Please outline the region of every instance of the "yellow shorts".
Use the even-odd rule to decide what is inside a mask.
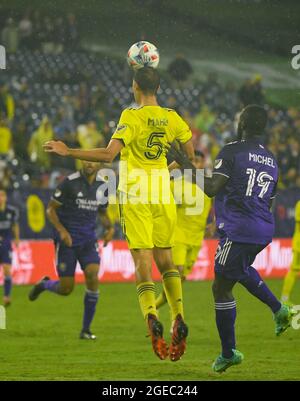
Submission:
[[[175,243],[175,245],[172,249],[173,263],[174,261],[175,266],[183,266],[183,274],[184,276],[188,276],[191,272],[194,265],[197,259],[202,243],[202,241],[200,245],[190,245],[182,243]]]
[[[173,246],[174,242],[174,234],[177,218],[175,201],[172,197],[170,204],[159,203],[157,204],[144,204],[140,203],[136,204],[120,202],[120,219],[123,231],[130,249],[147,249],[155,247],[167,248]]]
[[[299,273],[300,269],[300,252],[294,251],[293,252],[293,257],[291,266],[291,270],[298,271]]]

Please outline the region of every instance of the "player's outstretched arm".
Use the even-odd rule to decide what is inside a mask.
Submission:
[[[229,178],[218,174],[218,175],[214,175],[211,177],[204,177],[204,191],[207,196],[212,197],[216,196],[219,191],[225,186]]]
[[[192,140],[191,139],[186,142],[187,143],[182,144],[182,148],[187,157],[190,162],[194,162],[193,161],[195,157],[194,148]],[[169,171],[171,171],[180,167],[180,164],[175,161],[177,160],[174,160],[174,161],[170,163],[168,167]],[[173,145],[171,147],[176,145],[171,144]]]
[[[112,139],[106,148],[98,148],[86,150],[69,148],[64,142],[58,141],[49,141],[44,144],[43,147],[45,151],[51,153],[55,153],[61,156],[68,157],[68,156],[77,159],[95,162],[112,162],[119,152],[120,152],[124,145],[120,140],[116,139]]]
[[[192,178],[195,183],[200,186],[200,188],[204,191],[206,195],[210,197],[214,197],[226,184],[229,178],[223,175],[216,174],[211,177],[204,176],[204,181],[200,180],[200,184],[196,178],[197,170],[190,160],[188,156],[183,152],[178,149],[172,144],[169,151],[170,156],[173,157],[176,162],[184,169],[191,170],[192,174]],[[199,169],[198,172],[199,175]]]

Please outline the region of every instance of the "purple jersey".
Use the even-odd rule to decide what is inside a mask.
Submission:
[[[0,211],[0,245],[2,244],[5,246],[10,246],[10,244],[12,240],[13,235],[12,234],[12,226],[16,223],[17,223],[19,218],[19,214],[18,210],[14,207],[10,205],[6,205],[5,209],[2,211]]]
[[[99,176],[91,185],[80,172],[76,172],[67,177],[57,188],[52,198],[62,205],[57,211],[58,216],[60,221],[70,234],[73,242],[73,246],[77,246],[82,245],[88,242],[97,240],[95,231],[96,225],[96,221],[99,210],[107,208],[107,188],[103,180]],[[55,232],[55,241],[60,242],[59,236]]]
[[[221,237],[226,236],[229,240],[242,243],[263,244],[267,244],[272,241],[272,237],[274,233],[274,220],[272,212],[270,210],[271,201],[275,196],[278,177],[278,168],[277,163],[272,153],[266,149],[264,145],[260,143],[259,139],[250,139],[238,142],[234,142],[227,145],[222,149],[216,159],[213,174],[220,174],[229,178],[224,188],[217,195],[215,201],[215,208],[218,231]]]

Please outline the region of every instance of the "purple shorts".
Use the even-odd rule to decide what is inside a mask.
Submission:
[[[0,244],[0,264],[6,264],[11,265],[12,261],[12,248],[10,242],[9,244],[5,243]]]
[[[92,241],[81,245],[69,247],[62,243],[58,242],[55,243],[56,255],[56,266],[57,272],[59,277],[74,277],[77,263],[78,261],[83,271],[89,264],[100,264],[100,260],[98,246],[98,242]]]
[[[235,242],[231,241],[227,238],[221,238],[216,252],[215,259],[215,274],[219,274],[230,280],[239,281],[244,278],[248,276],[248,269],[253,263],[256,257],[268,244],[263,245],[259,244],[255,244]]]

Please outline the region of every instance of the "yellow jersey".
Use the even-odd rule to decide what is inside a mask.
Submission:
[[[174,110],[157,106],[144,106],[136,109],[132,108],[125,109],[122,113],[115,132],[111,139],[121,139],[125,145],[121,152],[120,165],[120,174],[119,191],[128,193],[139,180],[136,176],[143,177],[142,181],[149,181],[147,178],[157,175],[164,176],[169,180],[169,174],[166,155],[167,149],[166,145],[176,140],[182,143],[184,143],[191,139],[192,135],[191,130],[181,117]]]
[[[175,243],[181,243],[191,245],[199,245],[203,239],[207,223],[207,221],[212,204],[212,199],[207,196],[197,185],[182,178],[171,180],[171,187],[177,206],[177,223],[175,231]],[[183,185],[178,186],[178,192],[175,185],[181,180]]]
[[[295,228],[292,245],[293,251],[298,252],[300,252],[300,201],[298,201],[295,208]]]
[[[10,151],[11,147],[12,135],[10,129],[4,126],[1,126],[0,129],[0,154],[6,154]]]

